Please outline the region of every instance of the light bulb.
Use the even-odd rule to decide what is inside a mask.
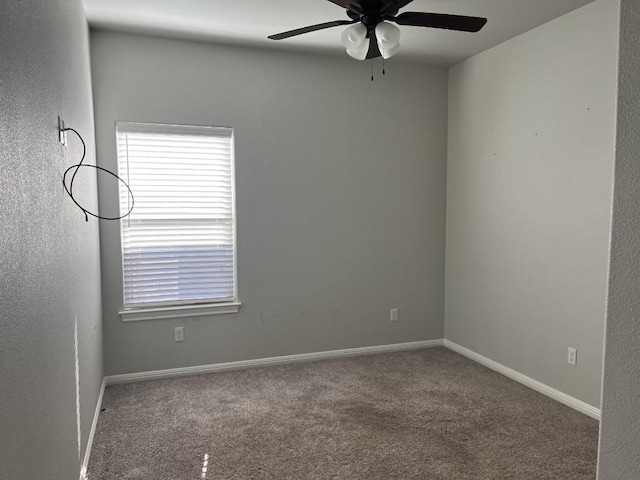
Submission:
[[[365,38],[361,45],[355,48],[347,48],[347,53],[353,58],[357,60],[365,60],[367,56],[369,50],[370,44],[370,38]]]
[[[350,49],[356,49],[361,46],[365,42],[367,31],[367,27],[361,23],[357,23],[344,30],[341,36],[341,41],[345,48]]]

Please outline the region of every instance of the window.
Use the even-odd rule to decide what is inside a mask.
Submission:
[[[236,304],[236,252],[235,243],[233,131],[229,128],[200,127],[130,123],[118,123],[116,127],[119,175],[129,184],[134,196],[134,209],[130,215],[121,220],[121,233],[123,264],[124,305],[123,320],[128,310],[150,308],[156,313],[174,309],[170,316],[183,316],[208,313],[198,309],[197,304]],[[120,186],[120,209],[123,213],[129,210],[131,199],[125,186]],[[169,316],[161,314],[143,318],[129,318],[139,320]],[[183,306],[197,306],[184,309],[178,308]],[[176,310],[184,313],[176,315]]]

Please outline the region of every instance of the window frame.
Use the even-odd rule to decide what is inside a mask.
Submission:
[[[126,217],[119,222],[121,279],[122,283],[121,296],[122,307],[119,312],[123,322],[140,321],[205,316],[237,313],[241,305],[238,293],[238,253],[236,179],[235,128],[230,127],[153,123],[122,121],[115,121],[115,127],[116,163],[119,171],[120,160],[118,154],[118,137],[121,130],[138,133],[148,133],[196,135],[209,136],[216,132],[223,132],[229,135],[230,141],[231,221],[231,227],[233,238],[233,297],[219,300],[211,299],[199,299],[168,302],[156,302],[138,305],[125,305],[124,286],[124,242],[122,224],[127,221]],[[118,190],[118,206],[121,212],[123,207]]]

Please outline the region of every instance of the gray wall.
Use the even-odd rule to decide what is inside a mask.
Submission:
[[[639,160],[640,156],[640,53],[637,42],[640,37],[640,4],[635,0],[622,0],[621,7],[619,92],[618,97],[618,122],[609,289],[606,335],[603,394],[601,440],[599,463],[599,480],[640,478],[640,417],[639,413],[640,397],[640,344],[638,335],[640,331],[640,311],[638,302],[640,287],[640,211],[638,207],[640,176]]]
[[[122,307],[119,225],[110,224],[101,229],[103,272],[105,367],[107,375],[345,348],[443,338],[443,301],[447,112],[447,74],[445,70],[387,62],[387,75],[370,82],[370,65],[343,58],[275,52],[97,31],[91,36],[98,158],[100,166],[116,168],[114,121],[129,121],[234,126],[236,139],[239,290],[242,307],[238,314],[195,319],[122,323],[117,311]],[[115,184],[100,184],[100,205],[106,212],[115,211],[117,199]],[[173,329],[185,325],[185,343],[173,342]],[[389,323],[389,309],[399,307],[400,322]]]
[[[88,163],[95,163],[94,134],[87,25],[80,0],[20,1],[0,0],[0,222],[2,226],[0,237],[0,478],[10,480],[45,478],[53,480],[77,479],[80,472],[77,443],[74,325],[76,314],[78,319],[82,456],[86,445],[102,379],[101,299],[98,225],[95,220],[85,223],[83,215],[63,193],[61,176],[66,167],[80,160],[81,149],[77,140],[69,136],[70,146],[66,149],[57,143],[57,114],[82,133],[88,145]],[[94,210],[97,206],[95,175],[82,173],[76,184],[77,197]]]
[[[615,129],[615,104],[617,63],[618,1],[600,0],[457,65],[450,70],[449,151],[448,161],[445,338],[590,404],[599,406],[603,344]],[[567,346],[578,348],[578,367],[571,367],[566,363]]]

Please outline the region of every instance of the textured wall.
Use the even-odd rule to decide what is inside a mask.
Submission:
[[[102,229],[105,341],[105,370],[113,374],[363,346],[442,338],[444,256],[447,71],[388,62],[386,77],[370,82],[370,64],[322,56],[271,52],[97,31],[92,33],[92,60],[99,164],[112,169],[116,164],[114,125],[115,120],[231,126],[236,128],[239,293],[243,306],[238,314],[182,321],[173,320],[123,323],[117,313],[122,305],[119,227],[111,224]],[[115,184],[100,184],[100,201],[106,212],[117,207]],[[185,325],[185,343],[174,343],[172,332],[177,325]],[[399,307],[400,322],[389,323],[389,309]]]
[[[66,149],[57,144],[57,114],[83,134],[89,146],[88,162],[95,162],[88,37],[88,29],[80,0],[15,1],[0,0],[0,224],[2,228],[0,235],[0,480],[75,480],[80,472],[77,439],[74,325],[77,314],[79,335],[80,411],[83,456],[102,379],[101,304],[98,225],[95,220],[85,224],[83,216],[63,193],[61,175],[67,166],[77,161],[81,152],[78,142],[70,136],[70,147]],[[95,210],[97,203],[95,176],[82,174],[76,185],[78,197]]]
[[[449,150],[448,156],[445,337],[450,340],[597,407],[600,395],[615,129],[615,103],[617,59],[617,0],[599,0],[453,67],[450,71]],[[569,345],[578,348],[578,366],[572,367],[565,362]]]
[[[621,0],[619,89],[618,96],[618,121],[610,273],[603,392],[601,442],[599,464],[599,480],[635,479],[640,478],[640,299],[640,255],[640,210],[638,206],[640,198],[640,52],[638,48],[640,36],[640,4],[635,0]]]

